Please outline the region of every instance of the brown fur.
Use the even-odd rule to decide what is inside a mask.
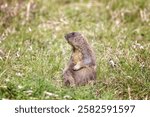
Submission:
[[[64,84],[67,86],[75,86],[88,84],[89,82],[97,80],[96,79],[96,60],[95,55],[91,48],[84,37],[79,33],[77,32],[71,32],[73,33],[66,34],[65,37],[67,41],[72,47],[72,54],[69,63],[67,67],[64,71],[63,75],[64,79]]]

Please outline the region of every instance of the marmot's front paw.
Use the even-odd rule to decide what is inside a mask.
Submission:
[[[77,71],[78,70],[82,67],[78,64],[76,64],[73,68],[73,70]]]

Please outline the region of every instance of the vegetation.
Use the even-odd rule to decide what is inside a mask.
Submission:
[[[150,99],[150,0],[26,0],[28,1],[20,0],[0,0],[0,99]],[[97,60],[97,84],[93,86],[89,85],[72,88],[64,87],[62,81],[63,81],[62,74],[64,68],[70,57],[71,48],[64,38],[65,33],[76,31],[83,33],[85,35],[95,51]]]

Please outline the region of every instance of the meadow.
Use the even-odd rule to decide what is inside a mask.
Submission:
[[[62,99],[77,100],[81,99],[86,100],[94,99],[103,100],[112,100],[121,99],[125,100],[130,99],[132,100],[139,99],[145,100],[150,98],[150,0],[25,0],[0,0],[0,99],[44,99],[42,100],[54,99],[58,100]],[[63,82],[62,74],[71,54],[71,48],[64,38],[64,34],[74,31],[80,32],[87,37],[88,40],[96,54],[97,72],[97,82],[94,86],[89,85],[77,87],[64,87]]]

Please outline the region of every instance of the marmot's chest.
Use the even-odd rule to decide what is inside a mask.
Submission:
[[[72,55],[74,65],[75,64],[77,64],[77,62],[82,61],[83,57],[81,52],[79,50],[75,50]]]

